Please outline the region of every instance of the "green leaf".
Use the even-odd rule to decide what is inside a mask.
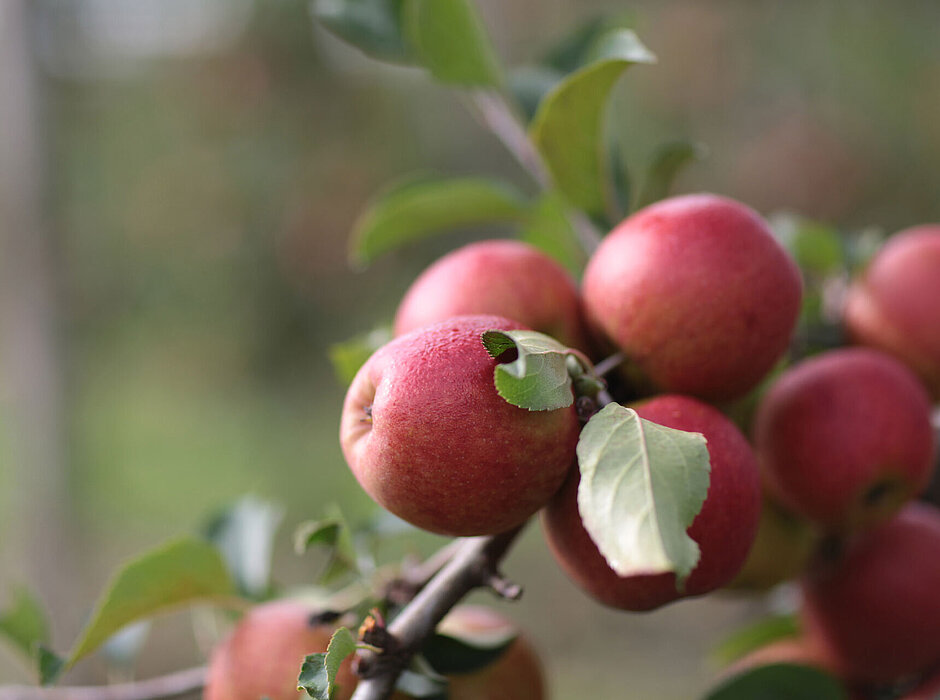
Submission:
[[[787,213],[777,213],[769,217],[769,223],[776,237],[791,254],[803,270],[819,276],[827,275],[841,271],[846,268],[847,254],[842,238],[837,230],[825,224]]]
[[[413,180],[381,195],[371,204],[355,225],[351,240],[350,257],[355,264],[366,265],[387,252],[435,233],[459,227],[490,223],[524,220],[528,206],[515,190],[505,184],[480,178],[456,178],[444,180]]]
[[[238,587],[239,592],[249,597],[260,598],[269,592],[272,555],[275,534],[283,518],[283,508],[251,496],[246,496],[211,519],[204,530],[207,538],[219,548]]]
[[[772,664],[751,669],[729,679],[708,694],[704,700],[847,700],[847,693],[833,676],[819,669],[808,666],[792,664]]]
[[[298,683],[298,690],[303,690],[311,697],[317,700],[330,700],[331,695],[336,687],[336,676],[341,663],[356,650],[356,640],[352,633],[345,627],[340,627],[333,633],[326,652],[307,655],[301,667]]]
[[[361,367],[375,351],[392,339],[393,335],[391,326],[381,326],[367,333],[358,335],[345,341],[331,345],[329,349],[329,356],[336,375],[343,383],[348,385]]]
[[[497,634],[481,635],[474,635],[439,632],[431,636],[422,648],[422,653],[437,673],[446,675],[462,673],[470,673],[481,669],[497,661],[509,648],[517,638],[515,630],[508,628],[504,630],[496,630]]]
[[[510,93],[514,98],[521,110],[526,122],[531,121],[537,111],[538,107],[544,96],[564,79],[564,74],[550,67],[537,65],[524,65],[510,69],[507,81],[507,86]]]
[[[603,139],[603,114],[612,88],[625,69],[634,64],[655,62],[655,58],[642,44],[631,30],[620,29],[607,34],[596,45],[592,62],[567,77],[545,96],[538,109],[531,128],[531,137],[541,152],[558,188],[575,205],[592,215],[602,215],[605,210],[605,171]]]
[[[661,145],[656,150],[647,169],[642,189],[637,199],[636,208],[641,208],[667,197],[670,193],[674,181],[683,168],[695,161],[703,159],[707,154],[707,150],[703,145],[686,141],[677,141]]]
[[[328,562],[321,576],[322,583],[329,583],[350,572],[358,573],[357,554],[351,531],[338,507],[333,506],[329,509],[331,513],[330,517],[320,521],[310,521],[300,524],[295,532],[294,539],[295,552],[300,555],[312,547],[322,547],[328,551]]]
[[[406,34],[422,64],[441,82],[467,87],[495,87],[501,84],[501,73],[499,63],[481,18],[471,0],[404,0],[404,22]]]
[[[686,532],[704,503],[709,485],[710,460],[704,436],[662,426],[643,419],[632,409],[611,403],[593,416],[582,430],[577,449],[581,478],[578,493],[578,504],[585,528],[612,569],[622,576],[674,572],[680,587],[698,562],[699,546]]]
[[[49,629],[46,615],[41,605],[26,587],[18,587],[15,592],[13,601],[10,607],[0,613],[0,635],[4,636],[20,651],[29,658],[34,657],[37,644],[49,644]]]
[[[553,45],[540,62],[544,65],[562,73],[569,73],[583,66],[591,57],[596,44],[608,33],[614,30],[631,28],[635,22],[634,12],[625,12],[610,16],[601,16],[590,19],[579,26],[572,32]]]
[[[151,627],[151,620],[143,620],[124,627],[108,639],[101,647],[101,653],[109,666],[131,669],[139,655],[148,638]]]
[[[611,144],[609,151],[609,163],[612,209],[616,219],[606,228],[610,229],[631,211],[632,184],[629,172],[625,162],[621,148],[618,144]]]
[[[528,220],[519,233],[521,239],[538,248],[564,266],[575,276],[579,276],[587,260],[585,253],[566,214],[566,204],[560,196],[553,194],[546,194],[541,197],[532,208]]]
[[[53,685],[58,679],[66,667],[66,663],[64,659],[40,643],[37,647],[36,652],[39,678],[41,686],[46,686]]]
[[[574,400],[572,381],[567,368],[568,349],[553,338],[537,332],[520,330],[504,331],[493,329],[482,334],[482,342],[490,356],[497,359],[507,351],[514,351],[518,355],[514,361],[497,364],[494,370],[494,381],[498,394],[511,404],[532,411],[553,410],[570,406]]]
[[[795,637],[799,635],[801,630],[797,616],[792,614],[770,616],[738,630],[724,640],[713,650],[712,655],[719,664],[727,665],[772,642],[782,639]]]
[[[414,58],[404,39],[402,28],[402,10],[403,0],[313,0],[311,7],[312,16],[332,33],[374,58],[393,62],[408,63],[413,62]]]
[[[412,659],[408,668],[403,671],[396,682],[396,690],[400,691],[410,697],[426,700],[448,700],[448,679],[440,674],[436,669],[432,667],[423,654],[417,654]]]
[[[219,549],[204,541],[185,537],[143,555],[125,565],[112,580],[107,590],[97,603],[91,619],[68,657],[68,667],[95,650],[111,636],[127,624],[182,605],[208,601],[231,602],[235,595],[235,588]]]

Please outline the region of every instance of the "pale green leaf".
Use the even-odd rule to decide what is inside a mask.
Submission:
[[[785,614],[766,617],[736,631],[724,640],[713,650],[712,655],[719,664],[726,665],[735,661],[760,648],[778,640],[797,637],[800,633],[801,629],[797,616],[792,614]]]
[[[222,552],[240,592],[245,595],[257,598],[264,596],[269,591],[272,556],[275,535],[283,517],[283,509],[271,503],[263,501],[253,496],[246,496],[212,518],[206,527],[206,536]]]
[[[747,670],[727,680],[707,695],[704,700],[847,700],[848,696],[847,692],[837,679],[821,669],[803,665],[791,664],[771,664]]]
[[[339,508],[332,504],[328,509],[329,517],[319,521],[307,521],[298,526],[294,535],[294,546],[296,554],[302,554],[312,547],[320,547],[326,550],[328,558],[327,563],[320,578],[323,583],[329,583],[348,573],[359,573],[358,558],[351,530]]]
[[[37,644],[49,644],[49,628],[46,615],[41,605],[28,589],[24,587],[17,587],[12,604],[0,613],[0,635],[4,636],[21,652],[31,659],[35,654]]]
[[[699,547],[686,532],[705,501],[709,483],[709,456],[704,435],[668,428],[640,418],[635,410],[611,403],[593,416],[582,430],[577,449],[581,478],[578,493],[578,505],[585,528],[612,569],[621,576],[674,572],[680,587],[698,562]]]
[[[514,350],[517,355],[515,360],[498,364],[494,369],[494,380],[497,391],[506,401],[516,406],[532,411],[553,410],[571,406],[574,400],[572,384],[567,365],[568,348],[549,336],[533,331],[514,330],[504,331],[493,329],[482,334],[482,342],[490,356],[496,359],[507,351]]]
[[[349,385],[361,367],[376,350],[391,340],[393,335],[391,326],[381,326],[367,333],[361,334],[342,342],[331,345],[329,349],[329,356],[335,373],[342,383]]]
[[[351,240],[350,255],[353,263],[368,264],[378,257],[399,247],[439,232],[473,225],[524,220],[528,209],[527,204],[515,190],[505,184],[480,178],[456,178],[452,179],[412,181],[389,191],[374,200],[355,225]]]
[[[557,186],[572,203],[592,215],[602,215],[606,207],[606,155],[603,143],[603,115],[612,88],[624,71],[633,64],[654,62],[655,58],[630,30],[620,29],[606,34],[596,45],[591,62],[567,77],[546,95],[539,106],[531,128],[532,139],[541,152]]]
[[[340,627],[333,633],[326,652],[307,655],[302,664],[298,680],[298,689],[306,692],[309,696],[318,700],[330,700],[331,695],[337,686],[336,677],[341,663],[356,650],[356,640],[352,633],[345,627]]]
[[[68,666],[94,651],[112,635],[127,624],[179,606],[208,601],[231,602],[235,599],[235,588],[219,549],[206,542],[191,538],[185,538],[170,543],[143,555],[127,564],[118,572],[97,604],[90,620],[68,658]]]
[[[543,251],[565,267],[575,276],[579,276],[587,260],[584,249],[580,244],[576,233],[566,213],[566,204],[561,197],[555,194],[546,194],[541,197],[531,209],[528,220],[522,228],[519,235],[521,239]]]
[[[404,39],[401,20],[403,0],[312,0],[311,9],[312,16],[332,33],[369,55],[381,60],[405,63],[413,62],[414,59]]]
[[[407,36],[421,62],[438,81],[468,87],[495,87],[501,83],[501,73],[498,59],[481,18],[471,0],[404,0],[404,22]]]
[[[636,208],[641,208],[667,197],[670,193],[674,180],[685,167],[695,161],[700,160],[706,156],[707,150],[703,145],[684,141],[677,141],[664,144],[657,148],[646,171],[644,182],[636,203]]]

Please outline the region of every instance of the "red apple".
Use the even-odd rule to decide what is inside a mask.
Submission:
[[[709,400],[730,399],[742,395],[757,384],[786,350],[799,311],[802,285],[798,269],[757,213],[736,201],[713,195],[702,194],[671,198],[652,205],[629,217],[611,232],[591,258],[584,274],[583,291],[588,318],[624,353],[630,361],[658,390],[692,395]]]
[[[852,348],[830,351],[803,362],[783,374],[762,399],[755,423],[756,448],[769,491],[786,505],[830,530],[854,529],[888,517],[927,485],[932,468],[933,440],[930,423],[930,406],[926,392],[911,372],[891,357],[870,349]]]
[[[940,697],[940,671],[938,671],[912,691],[897,699],[899,700],[938,700]]]
[[[528,327],[551,336],[570,347],[587,350],[582,308],[578,289],[565,269],[551,258],[529,244],[512,240],[488,240],[465,246],[441,258],[422,273],[410,287],[398,309],[395,320],[396,336],[458,315],[493,314],[514,320]]]
[[[360,484],[376,502],[413,525],[436,533],[458,536],[493,534],[516,527],[542,507],[560,486],[574,458],[580,427],[574,406],[550,411],[530,411],[511,405],[496,393],[493,376],[496,363],[481,344],[481,336],[487,329],[522,329],[519,323],[495,316],[462,316],[405,334],[378,350],[359,371],[347,392],[339,434],[345,458]]]
[[[577,503],[579,472],[575,470],[543,513],[542,522],[547,541],[556,559],[569,576],[586,591],[603,604],[620,609],[638,611],[650,610],[683,597],[702,595],[727,584],[741,569],[757,531],[761,499],[758,471],[750,446],[735,425],[717,410],[697,400],[680,396],[661,396],[637,405],[636,410],[642,418],[676,429],[701,433],[706,437],[711,466],[710,485],[705,503],[687,533],[700,545],[700,560],[686,582],[684,591],[677,590],[674,573],[621,577],[610,568],[583,526]]]
[[[913,502],[905,507],[896,517],[857,537],[835,561],[825,563],[805,577],[803,615],[808,631],[823,643],[849,679],[865,683],[887,683],[928,671],[940,664],[940,509]]]
[[[213,651],[210,663],[204,696],[205,700],[257,700],[265,696],[273,700],[297,700],[304,695],[297,691],[298,677],[306,654],[325,652],[336,625],[319,622],[312,609],[301,602],[290,600],[279,600],[256,606],[241,619],[231,635]],[[332,700],[348,700],[352,695],[357,679],[350,669],[351,660],[347,659],[341,664],[337,678],[338,688]]]
[[[845,311],[846,326],[852,338],[859,343],[882,350],[894,356],[918,374],[928,387],[934,398],[940,400],[940,224],[912,228],[892,236],[870,263],[864,274],[853,284],[848,295]]]

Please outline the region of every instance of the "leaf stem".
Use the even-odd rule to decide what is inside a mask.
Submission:
[[[618,352],[608,357],[594,365],[594,374],[598,377],[603,377],[615,368],[624,362],[625,358],[623,353]]]

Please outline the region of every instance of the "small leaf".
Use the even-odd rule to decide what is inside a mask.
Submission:
[[[355,264],[370,264],[378,257],[399,247],[438,232],[470,225],[524,220],[528,206],[517,192],[505,184],[480,178],[456,178],[445,180],[414,180],[390,190],[373,201],[355,225],[351,240],[350,257]]]
[[[847,255],[842,238],[837,230],[825,224],[787,213],[777,213],[769,217],[768,221],[777,239],[791,254],[802,269],[816,275],[822,276],[838,272],[846,268]]]
[[[516,406],[532,411],[553,410],[570,406],[574,400],[571,378],[568,373],[566,359],[569,353],[567,348],[549,336],[533,331],[511,331],[489,330],[482,335],[483,344],[490,356],[497,360],[506,351],[515,350],[517,356],[515,361],[497,364],[494,370],[494,380],[497,391],[506,401]]]
[[[208,539],[220,549],[241,594],[259,599],[269,591],[271,566],[274,537],[283,517],[283,509],[252,496],[246,496],[213,518],[206,526],[205,533]]]
[[[586,262],[586,255],[566,214],[566,204],[559,195],[547,194],[541,197],[532,208],[528,220],[519,233],[521,239],[538,248],[566,267],[574,276],[580,275]]]
[[[569,73],[583,66],[592,57],[594,47],[603,36],[613,30],[631,28],[635,22],[634,13],[625,12],[610,16],[601,16],[590,19],[563,38],[550,49],[540,62],[544,65],[563,73]]]
[[[234,598],[235,588],[219,549],[208,543],[197,539],[184,538],[158,548],[128,563],[114,577],[104,595],[99,599],[91,619],[68,657],[68,667],[95,650],[111,636],[127,624],[182,605],[208,601],[231,602]]]
[[[508,76],[508,89],[521,110],[526,122],[531,121],[537,111],[538,107],[544,96],[564,79],[564,74],[550,67],[538,65],[524,65],[510,69]]]
[[[109,665],[128,669],[132,668],[147,639],[151,626],[151,621],[143,620],[124,627],[109,638],[101,647],[102,654]]]
[[[717,662],[723,665],[727,665],[772,642],[782,639],[795,637],[800,634],[800,625],[797,617],[791,614],[773,616],[762,619],[735,632],[719,644],[713,651],[713,656]]]
[[[298,681],[298,689],[306,692],[309,696],[318,700],[329,700],[332,693],[336,687],[336,677],[341,663],[356,650],[356,640],[352,633],[345,627],[340,627],[333,634],[325,653],[310,654],[306,656],[300,670]]]
[[[438,673],[446,675],[461,673],[470,673],[481,669],[497,661],[509,648],[517,638],[517,633],[511,627],[504,630],[497,630],[498,634],[485,637],[445,632],[434,633],[422,647],[422,654]]]
[[[41,686],[49,686],[55,684],[63,671],[65,670],[66,664],[64,659],[40,643],[37,647],[36,652],[39,678]]]
[[[655,62],[655,58],[642,44],[632,31],[621,29],[609,33],[600,39],[593,50],[592,62],[567,77],[545,96],[536,113],[531,130],[532,139],[543,155],[556,184],[572,203],[592,215],[599,216],[605,212],[605,168],[603,148],[603,114],[612,88],[625,69],[634,64]]]
[[[808,666],[792,664],[772,664],[748,670],[727,680],[707,695],[704,700],[847,700],[847,693],[834,677],[820,669]]]
[[[403,671],[396,683],[396,689],[410,697],[426,700],[448,700],[448,679],[440,674],[428,661],[422,654],[414,656],[408,668]]]
[[[377,59],[402,63],[414,62],[414,58],[404,40],[401,19],[403,0],[312,0],[311,9],[312,16],[332,33],[369,55]]]
[[[358,558],[351,531],[338,507],[331,506],[331,516],[321,521],[311,521],[303,523],[296,529],[294,537],[295,552],[299,555],[315,546],[327,549],[328,555],[328,562],[321,576],[322,583],[330,583],[347,573],[359,573]]]
[[[501,83],[501,73],[499,63],[481,18],[471,0],[404,0],[404,22],[407,35],[422,64],[441,82],[468,87],[495,87]]]
[[[675,572],[679,587],[698,563],[699,547],[686,532],[705,501],[709,483],[709,457],[705,438],[700,434],[671,429],[640,418],[634,410],[615,404],[609,404],[590,419],[582,431],[577,448],[581,477],[578,493],[578,503],[584,526],[613,570],[621,576]]]
[[[343,383],[348,385],[361,367],[375,351],[392,339],[393,334],[390,326],[381,326],[367,333],[358,335],[345,341],[334,344],[329,348],[329,356],[336,375]]]
[[[641,208],[667,197],[670,193],[674,181],[683,168],[695,161],[703,159],[707,154],[707,150],[703,145],[684,141],[678,141],[661,145],[655,152],[647,169],[642,189],[637,199],[636,208]]]
[[[0,635],[4,636],[20,651],[29,658],[33,658],[37,644],[49,644],[49,627],[45,612],[40,604],[26,587],[18,587],[14,595],[14,600],[10,607],[0,613]]]

